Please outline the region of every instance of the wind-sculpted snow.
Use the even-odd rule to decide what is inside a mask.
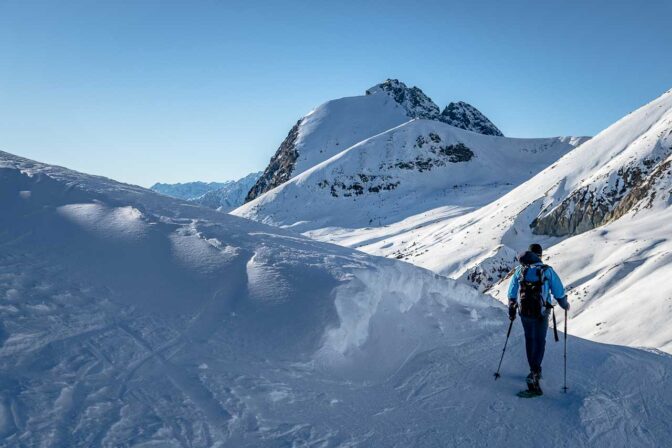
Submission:
[[[0,417],[0,445],[65,447],[130,446],[252,447],[309,446],[333,447],[404,446],[570,446],[574,447],[665,446],[671,435],[671,357],[658,353],[598,344],[570,337],[569,394],[560,394],[562,357],[560,344],[549,346],[545,368],[546,396],[534,401],[515,397],[526,373],[521,329],[516,325],[499,382],[492,381],[507,325],[503,306],[472,289],[409,264],[373,257],[163,196],[141,188],[38,163],[0,152]],[[544,425],[530,425],[544,415]]]

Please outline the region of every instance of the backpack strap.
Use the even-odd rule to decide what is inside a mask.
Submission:
[[[519,282],[526,282],[526,276],[529,269],[529,266],[527,265],[521,265],[520,276]]]

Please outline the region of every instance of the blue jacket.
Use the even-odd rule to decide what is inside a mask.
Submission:
[[[566,308],[567,302],[564,287],[559,277],[551,267],[543,265],[540,258],[531,252],[527,252],[518,258],[525,264],[533,268],[527,270],[526,280],[538,280],[538,270],[541,266],[545,266],[543,279],[542,294],[542,298],[550,305],[552,301],[551,295],[555,298],[562,308]],[[517,266],[509,284],[508,293],[508,297],[511,302],[517,302],[519,289],[523,266]]]

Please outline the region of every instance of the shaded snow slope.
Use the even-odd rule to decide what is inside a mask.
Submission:
[[[564,446],[568,447],[663,446],[672,434],[671,386],[672,358],[666,355],[569,338],[569,394],[561,394],[561,344],[549,344],[545,369],[546,396],[530,401],[514,397],[526,374],[521,331],[517,323],[498,383],[492,380],[507,324],[502,306],[468,287],[407,264],[373,257],[162,196],[144,189],[0,153],[0,446],[237,446],[343,446]],[[544,425],[529,425],[543,415]]]
[[[234,214],[279,226],[288,226],[316,237],[322,233],[335,238],[336,228],[350,229],[393,225],[405,218],[440,207],[452,206],[453,214],[462,213],[488,203],[534,175],[586,139],[580,138],[517,139],[489,136],[463,130],[439,122],[427,120],[414,120],[355,145],[253,201],[235,210]]]
[[[466,103],[451,103],[441,114],[438,106],[417,87],[409,87],[395,79],[389,79],[365,91],[367,95],[337,99],[324,103],[299,120],[293,127],[272,158],[263,174],[247,195],[246,201],[252,200],[355,144],[415,118],[443,121],[460,128],[493,135],[501,135],[500,131],[474,107]]]

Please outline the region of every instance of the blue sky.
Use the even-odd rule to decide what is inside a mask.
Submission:
[[[420,87],[441,107],[452,100],[467,100],[486,114],[508,136],[593,135],[625,114],[672,88],[671,28],[672,2],[664,1],[364,1],[321,2],[317,1],[60,1],[0,0],[0,150],[146,186],[158,181],[225,180],[263,169],[293,123],[316,105],[333,98],[362,94],[365,89],[391,76]]]

